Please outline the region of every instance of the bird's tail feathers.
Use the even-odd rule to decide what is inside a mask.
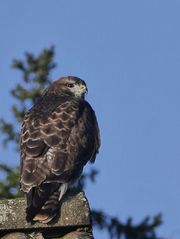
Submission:
[[[58,208],[59,198],[60,192],[58,191],[56,192],[54,192],[45,203],[41,209],[36,215],[33,219],[33,221],[39,221],[43,223],[47,223],[51,221],[52,221],[52,219],[56,216],[58,212]]]
[[[58,190],[60,185],[58,184],[60,183],[44,183],[40,185],[40,186],[32,188],[28,194],[27,195],[27,207],[26,212],[27,216],[26,217],[27,221],[31,221],[35,219],[35,217],[37,221],[37,214],[44,208],[43,214],[45,215],[45,210],[46,212],[46,214],[50,214],[50,207],[51,203],[53,205],[52,210],[53,212],[55,209],[55,205],[57,205],[58,204],[59,192]],[[49,208],[48,210],[48,206],[49,204]]]
[[[44,183],[38,187],[34,188],[32,192],[30,191],[27,202],[28,202],[27,213],[27,221],[39,221],[43,223],[47,223],[49,222],[57,215],[58,211],[58,207],[59,201],[65,193],[67,191],[68,185],[67,183],[60,184],[58,183]]]

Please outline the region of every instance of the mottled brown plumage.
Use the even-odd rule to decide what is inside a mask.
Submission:
[[[70,184],[76,181],[81,175],[84,165],[89,161],[94,162],[100,145],[99,131],[95,113],[87,101],[85,101],[84,96],[87,89],[85,82],[76,77],[64,77],[56,81],[45,90],[42,96],[38,101],[25,115],[22,127],[21,140],[21,188],[27,195],[27,220],[37,220],[46,223],[52,220],[55,216],[57,212],[58,200],[60,200]]]

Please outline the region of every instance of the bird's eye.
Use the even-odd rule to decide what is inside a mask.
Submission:
[[[75,85],[71,83],[67,83],[67,87],[69,88],[73,88],[74,86]]]

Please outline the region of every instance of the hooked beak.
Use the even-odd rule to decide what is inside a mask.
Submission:
[[[88,90],[86,86],[84,85],[80,85],[80,90],[82,94],[83,92],[83,94],[88,92]]]

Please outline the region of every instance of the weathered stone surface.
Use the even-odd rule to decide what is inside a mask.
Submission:
[[[88,203],[86,198],[83,192],[78,193],[70,193],[65,196],[60,207],[60,216],[58,221],[50,225],[50,224],[35,223],[33,224],[26,222],[26,216],[25,212],[26,204],[26,200],[23,198],[14,199],[6,200],[0,200],[0,235],[1,231],[12,230],[25,230],[36,228],[39,230],[45,228],[49,228],[70,227],[91,226],[90,219],[90,211]]]
[[[38,232],[28,233],[23,233],[17,232],[9,233],[2,237],[0,237],[2,239],[46,239],[44,238],[53,239],[93,239],[93,236],[91,232],[81,231],[77,231],[79,230],[68,233],[65,235],[61,237],[53,236],[48,237],[41,235],[43,234]]]
[[[39,233],[33,232],[34,233],[27,234],[27,238],[29,239],[33,238],[31,239],[44,239],[43,235],[41,234],[43,233]]]
[[[77,231],[69,233],[62,237],[56,238],[57,239],[93,239],[92,234],[87,232],[80,232]]]
[[[18,232],[13,232],[15,233],[9,233],[1,238],[2,239],[44,239],[44,238],[41,233],[33,233],[35,232],[27,234]]]
[[[25,233],[13,232],[15,233],[10,233],[2,237],[0,237],[2,239],[27,239],[28,238]]]

